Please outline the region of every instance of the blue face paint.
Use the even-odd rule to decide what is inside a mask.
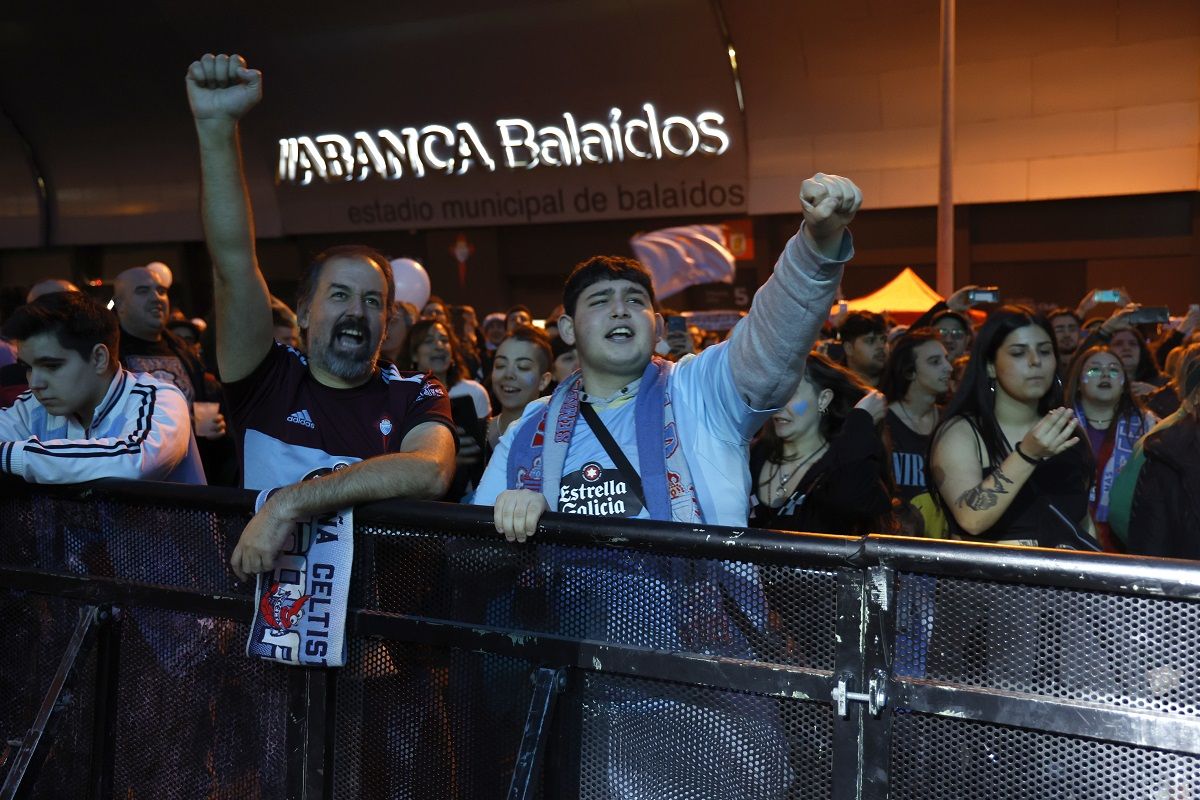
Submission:
[[[802,417],[807,411],[809,407],[809,401],[805,400],[800,400],[789,405],[788,410],[796,417]]]

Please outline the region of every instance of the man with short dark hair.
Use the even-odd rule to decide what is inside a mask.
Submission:
[[[113,314],[80,292],[56,292],[17,309],[3,327],[4,335],[16,343],[18,356],[27,371],[29,391],[19,396],[13,406],[0,412],[0,469],[35,483],[72,483],[110,477],[201,484],[206,483],[190,422],[187,401],[177,387],[146,374],[133,374],[120,366],[118,324]]]
[[[1057,373],[1060,377],[1064,376],[1080,342],[1081,321],[1078,315],[1072,310],[1064,307],[1053,309],[1047,317],[1053,331],[1058,365]]]
[[[242,444],[244,485],[259,489],[278,487],[243,531],[231,561],[239,576],[270,571],[285,540],[297,524],[318,514],[392,496],[431,499],[444,495],[454,471],[455,437],[444,388],[431,376],[405,374],[377,362],[395,292],[389,260],[369,247],[349,246],[329,249],[315,259],[301,287],[296,310],[305,346],[305,355],[273,341],[268,289],[256,259],[252,216],[240,157],[239,120],[261,100],[262,76],[239,56],[205,55],[189,67],[186,83],[199,141],[203,194],[202,211],[207,245],[213,260],[217,319],[217,357],[233,420]]]
[[[512,306],[506,313],[505,318],[506,333],[511,333],[516,327],[532,325],[533,318],[532,313],[528,307],[522,304]]]
[[[842,343],[847,365],[852,370],[865,382],[872,387],[877,386],[885,365],[887,340],[885,319],[879,314],[868,311],[854,311],[847,315],[839,330],[839,337]]]
[[[971,324],[965,312],[960,312],[953,309],[943,309],[933,315],[929,324],[938,334],[940,340],[946,349],[948,358],[953,362],[965,355],[969,354],[973,338],[973,332]],[[912,329],[918,329],[914,323]]]

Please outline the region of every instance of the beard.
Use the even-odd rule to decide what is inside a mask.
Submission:
[[[342,380],[353,381],[367,377],[374,371],[382,341],[377,337],[373,340],[365,336],[361,342],[351,343],[340,338],[343,329],[349,326],[344,323],[335,326],[324,339],[310,342],[308,357],[326,371]]]

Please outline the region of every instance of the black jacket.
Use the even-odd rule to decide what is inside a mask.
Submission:
[[[1144,446],[1145,460],[1134,491],[1129,526],[1129,552],[1142,555],[1194,559],[1200,559],[1200,422],[1195,415],[1183,415],[1175,422],[1161,426],[1147,436]]]
[[[777,510],[756,502],[751,511],[750,525],[754,527],[809,532],[854,535],[892,531],[890,482],[887,469],[888,458],[873,419],[865,410],[853,409],[847,415],[841,431],[834,438],[825,454],[817,460],[801,480],[792,498],[797,501]],[[765,449],[757,444],[751,451],[750,463],[753,487],[757,486],[765,460]]]

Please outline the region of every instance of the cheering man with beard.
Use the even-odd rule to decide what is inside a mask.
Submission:
[[[269,571],[287,535],[297,522],[317,514],[382,498],[439,498],[446,490],[455,469],[454,429],[444,388],[434,378],[377,366],[377,359],[394,297],[393,273],[387,259],[368,247],[334,247],[315,258],[301,284],[296,308],[307,355],[273,341],[268,289],[256,259],[252,215],[241,162],[238,122],[262,97],[262,76],[239,56],[206,55],[189,67],[185,81],[199,141],[203,192],[202,211],[207,244],[213,261],[217,317],[217,359],[243,455],[243,484],[248,488],[285,487],[272,495],[243,531],[231,561],[239,576]]]

